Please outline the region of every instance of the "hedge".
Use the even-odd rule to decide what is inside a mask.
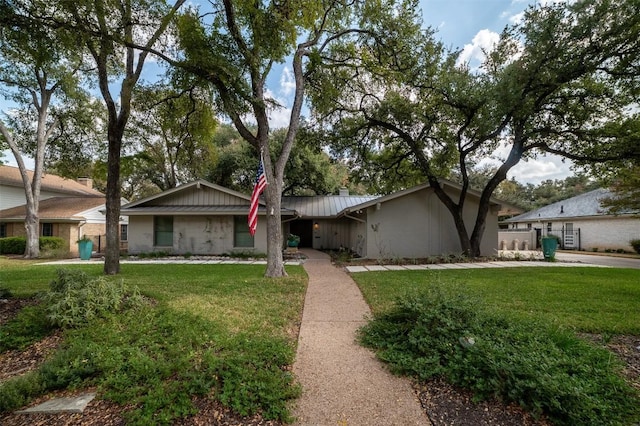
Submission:
[[[24,254],[26,249],[26,237],[6,237],[4,238],[0,238],[0,255],[9,254]],[[55,250],[65,248],[65,241],[59,237],[39,237],[39,246],[41,250]]]

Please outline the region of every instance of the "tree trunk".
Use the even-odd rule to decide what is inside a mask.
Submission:
[[[120,235],[119,224],[121,201],[120,170],[120,156],[122,136],[124,129],[118,129],[118,120],[109,127],[109,136],[108,169],[106,193],[106,241],[104,271],[105,275],[117,275],[120,271]]]
[[[26,245],[24,257],[28,259],[34,259],[40,257],[39,246],[39,219],[37,209],[27,207],[27,210],[25,219],[26,241]]]
[[[30,182],[26,167],[18,146],[8,129],[0,121],[0,133],[5,139],[11,150],[18,165],[25,193],[26,205],[25,221],[26,243],[24,257],[31,259],[40,257],[39,246],[39,202],[43,163],[44,151],[44,146],[48,139],[49,132],[44,130],[49,99],[45,90],[42,97],[42,107],[38,109],[38,118],[37,143],[35,163],[35,169],[33,173],[33,178]]]
[[[463,211],[464,203],[456,204],[442,188],[435,177],[429,177],[429,182],[431,187],[440,201],[442,202],[449,211],[454,221],[454,223],[462,251],[465,255],[474,257],[478,255],[473,253],[473,248],[463,218]]]
[[[267,214],[266,213],[267,233],[267,268],[264,276],[273,278],[287,276],[284,266],[283,253],[283,240],[281,218],[281,186],[274,182],[269,184],[265,190]]]

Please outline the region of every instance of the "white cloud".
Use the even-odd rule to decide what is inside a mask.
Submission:
[[[531,183],[536,185],[546,180],[564,179],[573,174],[571,167],[572,163],[568,160],[562,161],[561,157],[548,155],[550,156],[540,156],[539,158],[522,161],[512,168],[508,174],[508,178],[512,178],[521,183]]]
[[[269,105],[268,113],[269,123],[272,129],[287,127],[289,126],[290,120],[291,108],[285,107],[286,101],[281,98],[277,97],[273,91],[269,89],[265,89],[265,99],[270,100],[275,103]],[[253,116],[245,116],[242,118],[249,122],[255,124],[255,120]]]
[[[548,154],[539,154],[533,158],[527,158],[523,159],[511,169],[507,174],[508,179],[514,178],[518,182],[522,184],[530,183],[534,185],[537,185],[546,180],[553,180],[557,179],[562,180],[574,174],[572,170],[573,163],[569,160],[556,155]],[[486,157],[479,162],[477,166],[499,166],[504,162],[509,153],[511,146],[505,143],[496,149],[491,156]]]
[[[523,11],[521,12],[516,14],[509,17],[508,19],[509,23],[513,25],[517,25],[521,23],[523,21],[525,14],[525,12]]]
[[[285,67],[282,72],[280,78],[280,86],[279,93],[283,96],[287,97],[291,95],[295,92],[296,85],[295,80],[293,73],[289,68]]]
[[[487,53],[493,50],[500,39],[500,35],[497,33],[488,29],[482,29],[475,35],[470,44],[465,44],[463,49],[458,58],[457,64],[471,63],[476,61],[481,62],[485,59]]]

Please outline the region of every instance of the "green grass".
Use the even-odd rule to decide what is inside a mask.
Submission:
[[[353,274],[374,312],[374,319],[359,331],[361,342],[376,351],[378,357],[389,364],[392,371],[423,381],[435,377],[443,377],[453,384],[471,390],[477,399],[495,398],[516,403],[538,416],[544,415],[557,425],[630,425],[640,420],[640,394],[622,377],[622,363],[610,352],[577,337],[575,331],[610,334],[640,334],[640,284],[638,271],[625,269],[581,268],[553,268],[510,268],[485,270],[401,271]]]
[[[468,290],[469,294],[475,295],[498,312],[525,318],[541,318],[562,326],[585,332],[615,334],[629,334],[640,335],[640,271],[630,269],[570,267],[554,268],[524,267],[518,268],[434,271],[412,271],[370,272],[351,275],[360,287],[373,312],[378,313],[388,310],[399,296],[409,293],[419,292],[431,283],[454,284]]]
[[[175,419],[194,413],[191,397],[209,395],[243,415],[260,412],[267,418],[288,420],[287,402],[300,392],[287,368],[293,363],[297,336],[292,332],[301,315],[307,279],[302,267],[287,267],[289,277],[274,280],[263,277],[264,266],[248,265],[148,265],[122,264],[120,275],[107,279],[120,280],[158,302],[134,310],[92,321],[86,326],[66,329],[64,346],[38,372],[0,386],[0,411],[11,409],[44,391],[59,388],[97,386],[103,396],[125,405],[134,404],[135,409],[127,414],[127,424],[171,424]],[[18,297],[27,297],[47,289],[59,266],[33,266],[32,262],[14,261],[0,258],[0,286]],[[79,269],[94,277],[102,276],[102,265],[67,265],[64,269]]]

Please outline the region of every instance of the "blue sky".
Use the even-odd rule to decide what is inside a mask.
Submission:
[[[438,30],[437,37],[444,42],[446,47],[462,48],[465,44],[469,44],[480,31],[486,29],[499,33],[509,22],[509,18],[521,12],[526,3],[520,2],[515,4],[510,0],[421,0],[420,4],[423,14],[424,23]]]
[[[506,25],[513,23],[528,5],[533,1],[544,2],[556,0],[421,0],[420,4],[423,14],[424,24],[437,30],[436,37],[442,41],[446,48],[459,49],[467,60],[476,61],[481,54],[481,49],[489,47]],[[509,175],[520,182],[537,184],[545,179],[562,179],[571,174],[568,163],[564,163],[557,157],[541,157],[517,165]],[[269,80],[269,89],[272,95],[286,107],[271,114],[272,123],[275,128],[288,124],[288,106],[291,102],[293,91],[293,76],[287,64],[283,67],[277,67]],[[156,64],[148,63],[145,67],[145,78],[150,79],[159,72]],[[9,164],[16,165],[12,153],[6,152],[5,157]]]
[[[442,41],[446,47],[462,50],[465,58],[473,61],[481,55],[481,48],[489,47],[498,37],[505,26],[515,23],[521,18],[523,12],[529,5],[534,4],[536,0],[421,0],[420,4],[422,8],[424,23],[437,30],[436,37]],[[511,170],[508,177],[514,177],[518,182],[536,184],[548,179],[562,179],[574,173],[570,170],[571,161],[564,161],[558,156],[541,156],[526,162],[522,161]],[[563,0],[537,0],[538,4]]]

